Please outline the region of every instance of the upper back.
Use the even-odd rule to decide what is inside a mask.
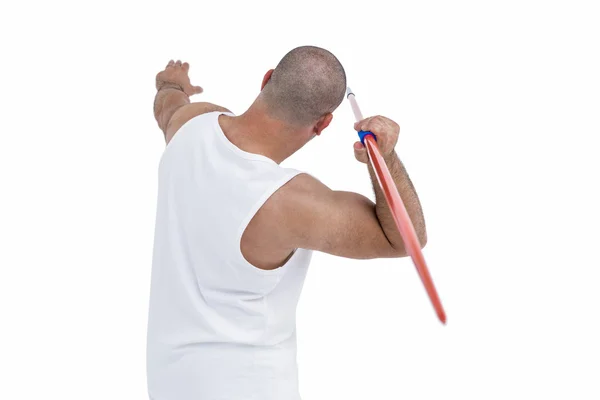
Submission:
[[[209,247],[213,250],[229,250],[228,256],[236,261],[250,264],[243,255],[240,244],[252,241],[263,246],[267,243],[253,238],[272,234],[272,238],[276,238],[278,225],[271,212],[260,212],[274,193],[302,171],[289,168],[284,168],[265,156],[244,151],[229,141],[219,125],[218,116],[224,112],[213,112],[198,116],[186,122],[169,143],[160,161],[159,174],[159,195],[164,197],[163,210],[177,218],[177,224],[185,228],[187,237],[203,243],[196,245]],[[271,243],[271,248],[277,248],[276,243]],[[244,239],[250,239],[242,242],[242,236],[245,232]]]
[[[196,307],[199,301],[231,317],[244,319],[253,314],[265,312],[261,304],[243,301],[276,295],[280,304],[293,304],[296,300],[312,253],[308,250],[298,248],[282,268],[263,270],[251,264],[242,253],[240,244],[243,233],[257,212],[278,189],[302,171],[285,168],[264,156],[243,151],[227,140],[218,123],[219,112],[200,115],[188,121],[170,141],[160,161],[152,279],[152,298],[170,297],[173,307]],[[239,334],[252,337],[239,340],[272,340],[268,336],[262,337],[264,327],[259,323],[260,335],[250,326]],[[289,285],[285,291],[273,291],[283,285]],[[292,321],[285,317],[285,323],[289,329]]]

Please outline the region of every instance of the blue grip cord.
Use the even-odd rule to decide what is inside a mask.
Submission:
[[[364,140],[365,137],[369,135],[373,136],[373,137],[377,142],[377,139],[375,135],[371,132],[369,131],[359,131],[358,134],[362,144],[365,145]]]

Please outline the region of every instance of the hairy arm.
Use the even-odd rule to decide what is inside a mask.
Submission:
[[[417,234],[421,247],[426,245],[427,239],[426,226],[419,198],[404,166],[395,151],[395,147],[399,136],[400,128],[397,123],[388,118],[380,116],[374,116],[355,123],[355,130],[371,131],[376,135],[378,146],[396,186]],[[367,165],[376,199],[375,208],[375,213],[389,243],[401,253],[406,253],[404,243],[395,223],[394,219],[374,170],[369,161],[366,149],[361,142],[356,142],[354,146],[355,156],[357,160]]]
[[[424,217],[419,198],[407,172],[402,162],[395,152],[384,158],[388,168],[415,229],[422,248],[426,245],[427,239],[426,229]],[[375,211],[386,236],[393,247],[402,252],[406,252],[403,241],[397,227],[375,173],[370,163],[367,164],[376,199]]]
[[[389,258],[404,257],[408,255],[402,239],[398,231],[374,171],[368,166],[376,196],[376,204],[361,194],[345,191],[334,191],[308,174],[300,174],[272,196],[279,206],[279,215],[274,215],[271,219],[281,221],[288,228],[276,239],[289,249],[304,248],[319,251],[338,256],[356,259]],[[387,163],[417,233],[422,249],[426,243],[425,225],[419,200],[412,184],[399,158],[395,155],[388,157]]]
[[[280,221],[285,228],[274,240],[282,247],[289,249],[300,248],[312,249],[343,257],[360,259],[404,257],[408,255],[402,239],[398,231],[376,176],[368,161],[366,150],[361,142],[355,142],[354,149],[357,160],[368,165],[368,167],[376,197],[376,203],[358,193],[332,190],[309,174],[300,174],[291,180],[272,196],[272,206],[268,209],[272,220]],[[388,118],[377,116],[359,122],[354,126],[358,130],[367,130],[373,132],[377,137],[378,144],[415,228],[422,248],[426,243],[425,225],[419,199],[405,169],[394,150],[399,132],[399,125]]]
[[[187,95],[179,85],[172,83],[165,83],[157,92],[154,103],[154,115],[160,129],[166,134],[168,125],[172,117],[178,109],[186,105],[190,104],[189,96]]]
[[[276,240],[281,246],[289,249],[302,248],[319,251],[338,256],[355,259],[392,258],[405,257],[407,253],[392,246],[383,230],[377,215],[375,204],[369,199],[361,194],[345,191],[335,191],[308,174],[299,174],[274,194],[269,202],[276,205],[267,209],[272,220],[280,221],[286,228],[279,233]]]

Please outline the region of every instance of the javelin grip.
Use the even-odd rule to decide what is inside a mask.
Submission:
[[[365,145],[364,140],[365,137],[369,135],[371,135],[377,142],[377,139],[375,135],[372,132],[368,131],[362,131],[362,130],[358,132],[358,135],[362,144]]]

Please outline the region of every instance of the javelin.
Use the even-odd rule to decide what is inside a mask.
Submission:
[[[421,247],[412,223],[392,177],[376,142],[375,136],[372,132],[358,131],[361,141],[367,150],[369,161],[375,172],[378,182],[384,193],[388,205],[396,225],[402,238],[408,254],[412,259],[422,282],[440,321],[444,324],[446,323],[446,315],[428,270],[425,260],[421,251]],[[354,94],[348,86],[347,91],[347,97],[350,102],[355,118],[357,122],[362,121],[363,117],[355,98]]]

